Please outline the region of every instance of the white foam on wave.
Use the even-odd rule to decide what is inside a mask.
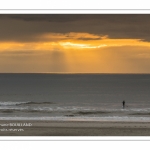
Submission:
[[[124,108],[126,109],[120,108],[122,109],[101,109],[99,110],[110,112],[146,112],[150,111],[150,108]]]
[[[93,108],[85,107],[71,106],[66,107],[62,106],[64,107],[57,107],[52,109],[55,111],[82,111],[80,110],[87,111],[92,111],[96,110]]]
[[[14,105],[26,104],[30,103],[30,101],[24,102],[14,102],[9,101],[5,102],[0,102],[0,106],[13,106],[11,105],[15,106]]]
[[[129,108],[121,109],[123,108],[117,109],[106,109],[94,107],[87,107],[71,106],[62,106],[50,105],[44,106],[46,105],[29,105],[32,104],[44,104],[44,102],[38,103],[29,101],[23,102],[12,102],[9,101],[5,102],[0,102],[0,109],[1,111],[6,110],[23,111],[30,112],[34,111],[33,112],[37,111],[42,112],[58,112],[58,113],[70,111],[71,112],[85,111],[85,112],[87,111],[94,112],[92,113],[99,111],[107,112],[111,113],[111,112],[115,113],[134,112],[150,112],[150,108]],[[28,105],[23,105],[25,104],[30,104]]]
[[[61,112],[72,111],[72,112],[84,110],[82,111],[94,111],[95,109],[81,107],[71,106],[66,107],[64,106],[61,107],[57,106],[51,106],[47,107],[43,106],[36,106],[30,105],[32,106],[27,105],[27,106],[18,105],[18,103],[16,102],[11,103],[8,102],[4,103],[3,102],[2,106],[0,102],[0,110],[21,110],[19,111],[24,110],[28,110],[32,111],[30,110],[41,111],[46,111]],[[22,104],[24,104],[23,102]]]
[[[16,106],[26,104],[30,105],[37,104],[37,105],[44,104],[52,104],[52,102],[34,102],[30,101],[22,102],[14,102],[10,101],[6,101],[4,102],[0,102],[0,106]]]

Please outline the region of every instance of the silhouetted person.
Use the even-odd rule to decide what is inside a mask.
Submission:
[[[123,106],[123,110],[125,107],[125,101],[122,102]]]

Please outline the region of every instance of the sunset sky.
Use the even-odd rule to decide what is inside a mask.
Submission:
[[[14,15],[16,14],[4,15],[0,14],[0,73],[150,73],[150,15],[140,15],[136,14],[134,15],[116,15],[112,14],[108,15],[101,14],[97,15],[83,14],[78,14],[74,15],[70,14],[64,14],[56,15],[52,14],[44,15],[37,14],[33,15],[28,14],[24,15]]]

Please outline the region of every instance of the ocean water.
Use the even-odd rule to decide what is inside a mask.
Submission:
[[[0,74],[0,120],[44,120],[67,121],[143,121],[150,122],[150,74]],[[124,110],[122,107],[122,101],[125,100],[126,104]]]

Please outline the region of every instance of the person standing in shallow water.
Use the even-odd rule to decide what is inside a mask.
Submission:
[[[123,106],[123,110],[125,107],[125,101],[122,102]]]

